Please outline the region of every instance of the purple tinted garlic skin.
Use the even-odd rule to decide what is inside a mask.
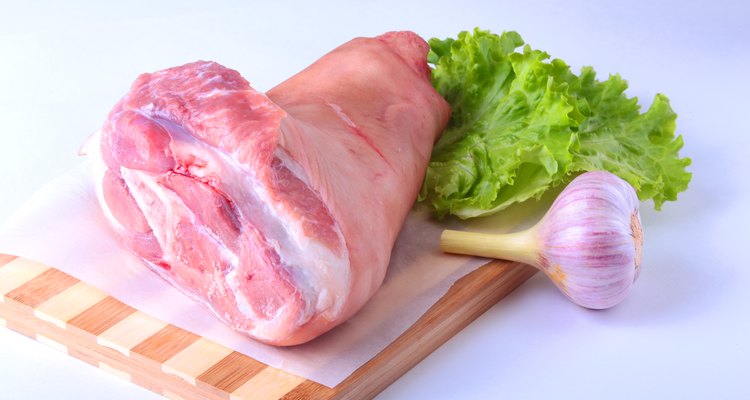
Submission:
[[[627,182],[608,172],[596,171],[585,173],[574,179],[560,194],[542,220],[531,230],[538,241],[538,259],[535,265],[544,272],[567,297],[580,306],[593,309],[604,309],[616,305],[627,296],[640,270],[643,236],[638,208],[639,202],[635,191]]]

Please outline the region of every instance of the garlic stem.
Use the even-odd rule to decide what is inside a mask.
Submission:
[[[539,251],[535,228],[532,228],[524,231],[504,234],[489,234],[451,230],[444,230],[440,239],[440,247],[443,252],[462,254],[516,261],[533,265],[537,264]]]

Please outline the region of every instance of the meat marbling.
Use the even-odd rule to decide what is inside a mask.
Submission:
[[[233,328],[274,346],[304,343],[346,320],[370,298],[382,282],[394,242],[418,192],[434,141],[445,126],[450,113],[448,105],[431,86],[426,61],[428,45],[412,32],[393,32],[374,38],[356,38],[329,53],[306,69],[264,94],[256,91],[237,72],[213,62],[198,62],[139,76],[127,94],[114,107],[102,129],[90,141],[86,149],[93,161],[99,197],[104,211],[122,242],[169,282],[203,304]]]

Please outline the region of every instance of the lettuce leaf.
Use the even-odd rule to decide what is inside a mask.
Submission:
[[[585,67],[577,77],[564,62],[558,59],[550,60],[547,53],[525,46],[519,51],[524,42],[516,32],[505,32],[500,36],[476,28],[473,33],[461,32],[456,39],[431,39],[429,60],[435,67],[432,73],[433,85],[450,104],[453,111],[448,127],[435,145],[419,199],[429,202],[439,216],[450,214],[465,218],[489,215],[518,202],[540,197],[547,190],[570,181],[578,174],[590,170],[607,170],[626,180],[634,186],[641,200],[653,199],[657,210],[665,200],[676,200],[677,194],[686,189],[691,177],[685,169],[691,159],[678,157],[683,139],[674,135],[676,116],[664,95],[657,95],[650,109],[642,115],[636,98],[628,98],[624,93],[627,83],[616,75],[603,82],[597,81],[593,69]]]

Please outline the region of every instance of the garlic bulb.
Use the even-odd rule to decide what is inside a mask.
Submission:
[[[639,204],[635,191],[627,182],[608,172],[595,171],[585,173],[574,179],[561,193],[543,218],[533,227],[523,232],[495,235],[446,230],[441,237],[441,249],[446,252],[475,255],[523,262],[535,266],[546,274],[565,295],[578,305],[593,309],[602,309],[614,306],[626,297],[639,273],[641,261],[643,235],[638,208]]]

